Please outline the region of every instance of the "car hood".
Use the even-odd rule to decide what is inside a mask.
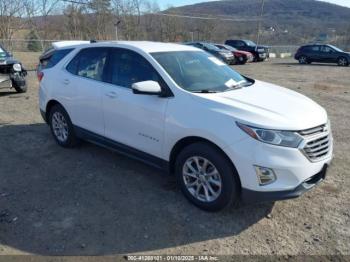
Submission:
[[[250,52],[238,50],[236,51],[234,51],[234,53],[246,55],[247,56],[252,55]]]
[[[0,64],[3,65],[9,65],[17,63],[18,63],[20,62],[16,60],[11,57],[0,57]]]
[[[327,123],[327,114],[325,110],[315,102],[303,95],[283,87],[260,81],[256,81],[253,85],[239,89],[226,92],[210,94],[194,94],[193,98],[204,105],[206,107],[219,112],[230,115],[237,121],[257,127],[282,130],[302,130],[314,127],[323,124]]]

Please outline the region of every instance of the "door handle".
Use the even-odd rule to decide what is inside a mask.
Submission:
[[[113,99],[116,98],[117,98],[117,93],[113,91],[109,92],[105,95],[108,97]]]
[[[63,82],[63,84],[68,85],[70,83],[69,79],[64,79]]]

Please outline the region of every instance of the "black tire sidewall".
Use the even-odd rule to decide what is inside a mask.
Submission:
[[[59,104],[55,104],[51,109],[49,113],[49,124],[51,132],[56,142],[63,147],[67,147],[67,148],[75,146],[77,142],[77,139],[75,135],[73,126],[69,116],[65,109],[60,105]],[[57,139],[57,138],[53,130],[52,121],[52,117],[55,112],[58,112],[62,114],[66,121],[68,126],[68,136],[67,140],[63,142]]]
[[[239,187],[238,176],[237,172],[228,158],[220,150],[213,146],[207,143],[200,142],[188,146],[181,152],[177,158],[175,165],[175,173],[177,181],[183,193],[189,201],[198,207],[204,210],[213,212],[221,210],[230,205],[234,202],[238,202],[239,191]],[[183,166],[187,159],[193,156],[200,156],[205,158],[209,160],[217,169],[220,174],[222,182],[222,188],[220,196],[212,202],[207,203],[196,199],[187,189],[183,180],[182,172]]]
[[[16,91],[16,92],[21,93],[23,93],[27,91],[27,83],[25,80],[25,84],[21,86],[17,85],[15,81],[12,81],[12,84]]]

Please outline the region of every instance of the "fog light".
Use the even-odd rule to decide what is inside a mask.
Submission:
[[[257,175],[259,183],[259,185],[263,186],[266,185],[273,183],[277,179],[275,174],[273,170],[274,169],[264,167],[256,166],[255,167],[255,168]]]

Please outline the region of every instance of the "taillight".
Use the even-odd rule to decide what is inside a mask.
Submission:
[[[41,82],[42,78],[43,80],[44,74],[44,73],[40,71],[40,72],[37,73],[37,77],[39,82]]]

